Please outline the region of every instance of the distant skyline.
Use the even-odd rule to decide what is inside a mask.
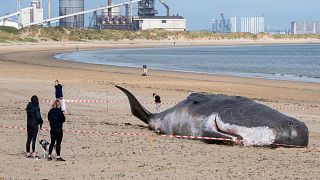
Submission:
[[[265,16],[265,27],[268,31],[268,26],[273,29],[285,30],[290,27],[290,21],[320,21],[320,13],[319,9],[320,5],[320,0],[267,0],[225,0],[221,1],[207,0],[165,0],[171,9],[171,14],[177,14],[181,15],[187,19],[187,30],[195,31],[198,30],[211,30],[211,20],[215,18],[220,18],[218,14],[222,11],[227,18],[234,16],[238,18],[248,16]],[[0,0],[1,5],[0,10],[0,17],[8,13],[15,12],[17,7],[16,0]],[[106,3],[106,0],[85,0],[85,9],[90,9],[98,7]],[[54,17],[58,16],[58,5],[59,0],[51,0],[51,16]],[[156,0],[156,8],[161,16],[165,14],[165,8]],[[43,0],[43,4],[45,11],[45,17],[47,17],[47,0]],[[29,5],[30,0],[22,0],[22,7],[25,7]],[[88,25],[90,15],[86,15],[85,19]],[[114,3],[124,2],[124,0],[113,0]],[[136,14],[136,9],[134,11]]]

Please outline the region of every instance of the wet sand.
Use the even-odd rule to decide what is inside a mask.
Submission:
[[[169,103],[162,105],[162,110],[171,107],[170,102],[178,102],[184,99],[192,92],[202,92],[245,96],[274,107],[281,107],[280,111],[306,123],[310,132],[310,147],[320,147],[320,84],[282,81],[186,73],[159,71],[149,69],[151,76],[141,77],[142,69],[94,65],[55,60],[52,56],[55,54],[75,51],[77,46],[82,50],[110,48],[117,48],[169,46],[165,43],[135,44],[72,43],[66,44],[53,43],[49,44],[0,46],[0,91],[2,96],[0,103],[1,125],[21,127],[26,127],[26,114],[24,110],[26,103],[14,102],[10,100],[29,100],[34,93],[41,99],[54,99],[54,80],[59,79],[64,86],[64,93],[65,99],[76,99],[109,100],[109,103],[67,103],[68,112],[66,116],[67,120],[64,126],[64,130],[75,130],[136,133],[145,134],[141,136],[86,134],[65,132],[62,147],[62,157],[68,161],[62,162],[28,159],[24,157],[26,134],[25,130],[0,128],[0,178],[37,179],[148,179],[301,179],[318,179],[320,172],[320,150],[278,148],[273,150],[268,148],[247,147],[207,144],[197,140],[175,139],[165,138],[149,130],[145,124],[131,115],[130,108],[125,95],[113,86],[118,85],[128,88],[142,102],[152,102],[152,93],[159,93],[163,101]],[[45,127],[49,127],[47,116],[50,106],[49,102],[40,104]],[[37,138],[49,140],[49,132],[43,131]],[[150,111],[156,111],[153,104],[148,103],[143,105]],[[38,143],[36,148],[39,155],[43,153]]]

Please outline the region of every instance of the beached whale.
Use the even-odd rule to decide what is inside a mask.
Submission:
[[[147,111],[138,101],[133,94],[121,87],[115,86],[126,94],[130,102],[132,114],[144,122],[148,124],[151,129],[163,134],[193,136],[199,136],[230,139],[231,140],[241,140],[241,143],[246,146],[270,146],[275,147],[279,146],[290,147],[307,147],[309,135],[308,129],[304,123],[294,118],[285,115],[265,105],[263,105],[244,97],[209,94],[207,95],[198,93],[194,93],[190,95],[184,100],[173,107],[165,111],[158,114],[153,114]]]

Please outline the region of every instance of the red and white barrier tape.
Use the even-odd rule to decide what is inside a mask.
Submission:
[[[208,137],[189,136],[172,135],[160,135],[163,137],[174,138],[187,139],[204,140],[209,140],[224,141],[235,142],[233,143],[239,144],[245,142],[242,140],[236,140],[220,138]],[[314,147],[309,147],[293,145],[283,144],[273,143],[272,145],[278,146],[280,147],[297,148],[306,148],[308,150],[320,150],[320,148]],[[250,142],[254,144],[256,142]],[[262,143],[264,142],[260,142],[258,143]]]
[[[146,134],[133,133],[119,132],[113,132],[95,131],[72,130],[64,130],[64,132],[72,133],[87,134],[106,135],[114,135],[133,136],[149,136]],[[162,134],[164,135],[160,135],[161,137],[172,138],[186,139],[203,140],[207,140],[224,141],[235,142],[237,145],[245,141],[242,140],[236,140],[220,138],[209,137],[191,136],[172,135],[168,135]],[[272,144],[281,147],[300,148],[305,148],[310,151],[313,150],[320,150],[320,148],[316,147],[308,147],[292,145],[274,143]],[[24,130],[28,129],[26,128],[11,126],[6,126],[0,125],[0,128],[11,129]],[[40,130],[49,132],[50,130],[47,128],[43,128]]]
[[[306,111],[320,111],[320,108],[304,108],[300,107],[302,108],[287,107],[272,107],[272,108],[280,110],[291,110]]]
[[[109,135],[107,134],[112,135],[117,135],[134,136],[148,136],[145,134],[131,133],[119,132],[121,133],[115,132],[111,132],[113,133],[101,131],[91,131],[75,130],[64,130],[64,132],[73,133],[88,134],[92,134]],[[0,128],[11,129],[23,130],[27,130],[27,128],[18,127],[12,126],[6,126],[0,125]],[[40,130],[48,132],[51,130],[47,128],[43,128]]]
[[[72,103],[109,103],[107,102],[114,103],[128,103],[128,101],[126,100],[64,100],[65,102]],[[22,103],[26,103],[31,101],[28,100],[11,100],[11,102]],[[40,103],[51,103],[55,102],[55,100],[39,100]],[[170,105],[174,105],[178,103],[167,102],[163,102],[165,103],[161,103],[163,104]],[[154,104],[154,102],[142,102],[140,103],[147,104]]]
[[[128,103],[128,101],[126,100],[64,100],[65,102],[72,103]],[[276,106],[278,107],[272,107],[272,108],[280,110],[288,110],[305,111],[320,111],[320,108],[304,108],[284,107]],[[38,102],[45,103],[52,103],[56,100],[41,100]],[[175,105],[178,103],[172,102],[164,102],[161,104],[168,105]],[[18,102],[16,103],[22,102],[26,103],[30,101],[26,100],[12,100],[12,102]],[[143,104],[154,104],[154,102],[140,102]]]
[[[160,136],[164,137],[173,138],[188,139],[192,139],[205,140],[212,140],[223,141],[227,141],[239,143],[243,141],[242,140],[238,140],[228,139],[221,138],[207,137],[193,136],[189,136],[173,135],[167,135],[163,134]]]
[[[64,102],[75,103],[106,103],[110,101],[106,100],[63,100]],[[52,103],[56,101],[57,100],[41,100],[38,102],[43,103]],[[22,103],[20,102],[26,103],[31,101],[28,100],[15,100],[12,102]]]

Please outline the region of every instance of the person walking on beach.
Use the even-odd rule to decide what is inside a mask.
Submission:
[[[61,104],[61,108],[62,112],[66,113],[66,106],[65,102],[63,98],[63,93],[62,91],[63,87],[59,82],[57,79],[55,82],[55,94],[56,100],[59,100]]]
[[[30,150],[30,145],[32,141],[32,157],[36,159],[40,159],[37,155],[35,151],[36,140],[39,129],[40,128],[41,130],[43,122],[43,121],[41,116],[38,97],[34,95],[31,99],[31,102],[29,102],[26,109],[27,115],[27,133],[26,152],[26,157],[29,158],[31,157]]]
[[[156,110],[156,112],[160,113],[161,111],[161,100],[160,96],[155,93],[153,93],[153,97],[155,98]]]
[[[61,150],[61,144],[63,136],[63,131],[62,126],[63,128],[63,123],[65,122],[65,118],[64,114],[61,110],[61,104],[59,100],[56,100],[53,104],[51,109],[48,114],[48,119],[50,123],[50,134],[51,140],[49,148],[48,159],[48,161],[52,160],[51,154],[53,150],[54,145],[56,144],[56,153],[57,155],[56,160],[59,161],[65,161],[65,160],[61,158],[60,154]]]

